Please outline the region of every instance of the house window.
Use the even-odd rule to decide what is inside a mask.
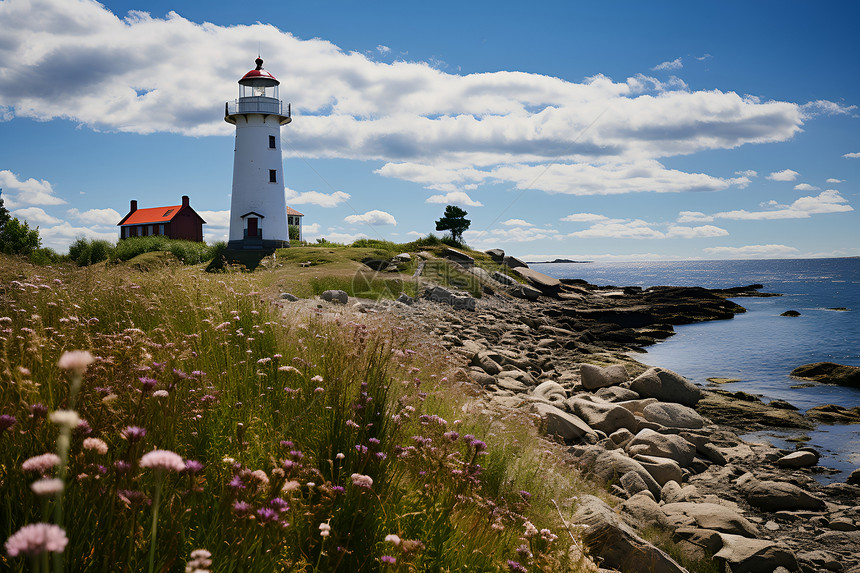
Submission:
[[[153,235],[153,225],[148,225],[146,234],[149,236]]]
[[[270,135],[268,138],[269,142],[269,148],[272,149],[276,149],[276,140],[275,136]]]
[[[269,182],[272,183],[277,183],[277,171],[273,169],[269,171]]]
[[[158,230],[158,234],[160,235],[164,235],[165,233],[165,225],[163,224],[159,224]]]

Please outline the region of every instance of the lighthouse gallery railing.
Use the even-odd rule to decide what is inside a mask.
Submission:
[[[236,114],[249,113],[277,114],[286,117],[290,117],[290,103],[285,104],[281,101],[273,98],[263,97],[246,97],[230,102],[229,100],[225,105],[225,116]]]

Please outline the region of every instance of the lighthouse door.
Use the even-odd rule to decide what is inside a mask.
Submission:
[[[248,230],[247,234],[248,238],[256,238],[258,235],[258,219],[255,217],[249,217],[247,220]]]

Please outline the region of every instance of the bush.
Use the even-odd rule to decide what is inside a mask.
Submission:
[[[169,251],[185,264],[197,264],[211,260],[219,252],[226,248],[225,242],[216,243],[210,246],[203,242],[171,239],[165,236],[158,235],[143,237],[130,237],[119,242],[116,247],[114,258],[124,261],[129,260],[143,253],[158,251]]]
[[[110,259],[114,256],[115,247],[111,242],[101,239],[87,239],[83,237],[79,237],[69,246],[69,257],[79,266],[86,266]]]
[[[52,249],[47,247],[39,248],[31,252],[29,256],[30,262],[37,265],[45,265],[54,264],[60,261],[61,257],[57,252]]]

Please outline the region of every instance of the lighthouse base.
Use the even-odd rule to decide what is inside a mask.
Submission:
[[[257,238],[246,238],[241,240],[229,241],[228,244],[228,249],[233,250],[273,250],[279,248],[290,248],[290,242],[283,240],[265,240]]]

